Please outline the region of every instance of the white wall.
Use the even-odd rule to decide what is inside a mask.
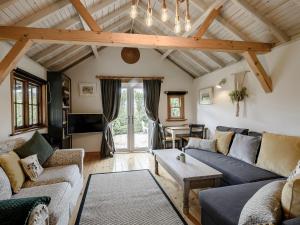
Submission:
[[[100,95],[100,82],[94,77],[97,75],[116,75],[139,76],[164,76],[165,79],[162,85],[162,90],[160,104],[159,116],[162,123],[166,123],[167,113],[167,98],[163,91],[170,90],[185,90],[190,92],[193,80],[191,77],[168,60],[161,61],[160,59],[161,55],[154,50],[146,49],[140,49],[141,56],[139,61],[135,64],[131,65],[124,63],[121,58],[121,48],[106,48],[99,53],[99,57],[96,60],[93,56],[78,65],[65,72],[72,80],[72,109],[73,113],[102,113],[102,105]],[[101,134],[84,134],[73,136],[73,147],[84,147],[88,151],[99,151],[100,146]],[[97,84],[97,94],[93,97],[83,97],[79,95],[78,87],[80,82],[89,82]],[[186,107],[185,114],[188,120],[177,124],[187,123],[193,120],[193,109],[191,93],[188,93],[185,97],[185,103]]]
[[[0,140],[4,140],[10,138],[22,137],[26,139],[30,138],[34,132],[29,132],[24,134],[11,137],[9,136],[12,132],[11,109],[11,95],[10,76],[9,74],[0,86]],[[46,73],[47,73],[46,69],[32,60],[25,55],[20,61],[17,66],[18,67],[24,70],[42,78],[46,80]],[[10,45],[4,42],[0,42],[0,60],[4,57],[11,47]],[[41,132],[45,132],[47,130],[42,128]]]
[[[264,92],[260,84],[252,72],[247,74],[245,85],[248,88],[249,96],[245,104],[241,104],[240,118],[235,118],[235,108],[229,99],[228,94],[234,87],[234,80],[231,74],[241,71],[250,69],[245,61],[238,63],[214,72],[197,79],[193,86],[194,94],[194,100],[197,105],[196,113],[198,122],[206,124],[213,134],[217,125],[249,128],[256,131],[265,131],[291,135],[300,135],[300,105],[299,101],[300,97],[300,40],[275,48],[269,53],[260,58],[263,65],[266,70],[271,77],[273,82],[273,92],[268,94]],[[214,86],[223,78],[227,78],[227,83],[223,89],[215,89],[214,105],[199,105],[198,101],[199,91],[202,88]]]

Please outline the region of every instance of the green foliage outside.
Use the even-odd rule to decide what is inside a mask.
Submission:
[[[148,118],[145,112],[144,105],[144,101],[143,92],[137,90],[134,93],[134,131],[135,133],[139,133],[145,131],[145,128],[148,127]],[[112,125],[113,135],[127,134],[128,132],[127,128],[128,124],[127,102],[127,93],[126,89],[122,89],[122,93],[121,97],[119,114],[117,119],[114,121]]]

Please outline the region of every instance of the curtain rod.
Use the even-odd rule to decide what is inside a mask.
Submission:
[[[98,79],[103,80],[112,79],[116,80],[116,79],[120,80],[119,79],[123,81],[124,82],[129,82],[135,80],[159,80],[163,81],[164,77],[158,76],[157,77],[155,76],[152,77],[148,76],[102,76],[99,75],[95,77]]]

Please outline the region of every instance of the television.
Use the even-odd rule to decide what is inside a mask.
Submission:
[[[68,115],[68,134],[85,133],[89,133],[102,132],[103,130],[103,115],[101,114],[85,114],[75,113],[71,113],[69,114]]]

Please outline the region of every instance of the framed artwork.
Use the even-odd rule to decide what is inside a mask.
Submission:
[[[202,105],[206,105],[213,104],[213,87],[208,87],[210,88],[201,89],[199,93],[199,103]]]
[[[95,96],[96,90],[96,84],[94,83],[81,83],[80,82],[79,87],[80,96]]]

